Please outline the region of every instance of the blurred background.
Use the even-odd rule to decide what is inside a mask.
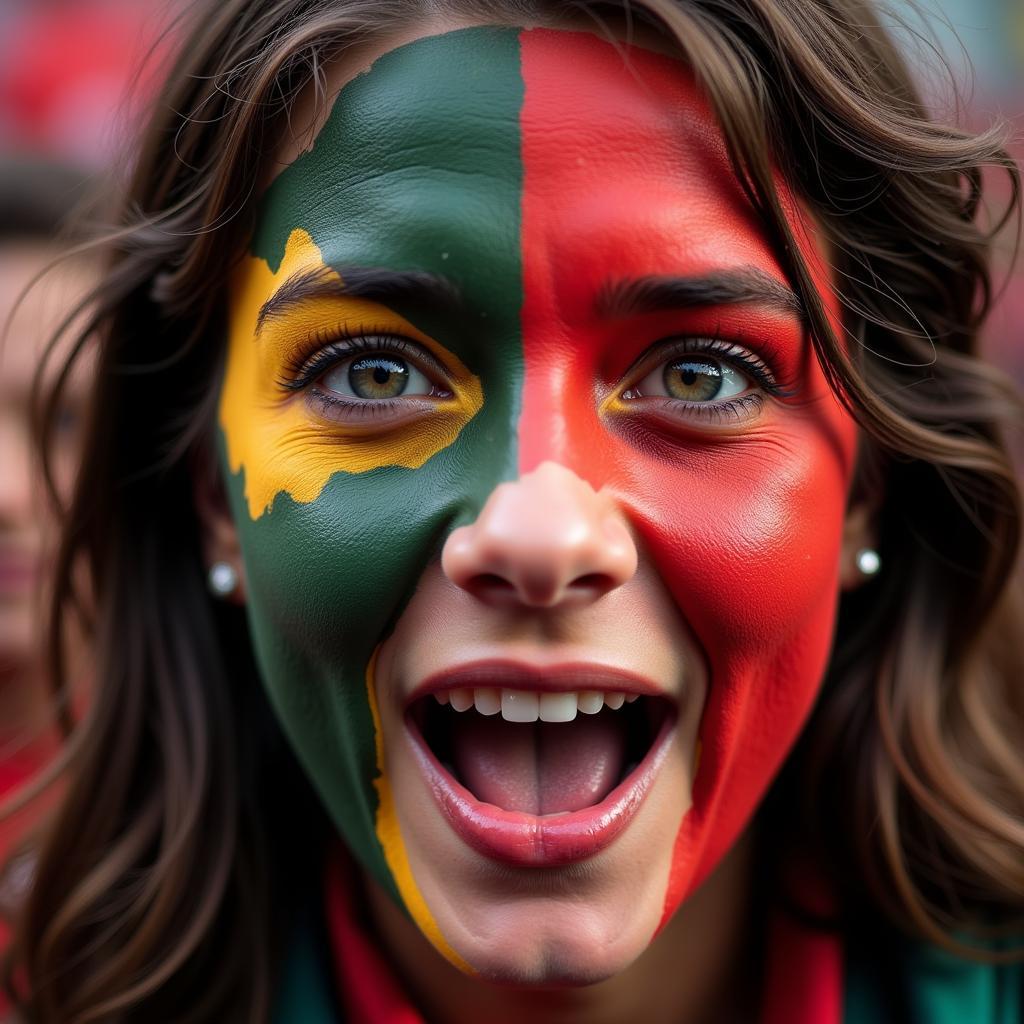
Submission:
[[[894,4],[916,27],[931,31],[950,64],[964,101],[964,121],[973,127],[984,127],[997,118],[1008,122],[1014,134],[1010,148],[1019,165],[1024,166],[1024,0],[924,0],[919,6],[925,17],[924,23],[909,5]],[[1015,238],[1008,231],[1003,249],[997,256],[996,281],[1008,281],[986,332],[986,342],[991,356],[1013,373],[1024,386],[1024,266],[1019,258],[1011,268]],[[934,95],[937,108],[949,110],[949,82],[935,81],[934,73],[923,76],[924,87]]]
[[[0,0],[0,375],[0,811],[0,953],[6,945],[9,914],[19,904],[33,869],[28,844],[34,827],[60,794],[57,785],[19,809],[33,784],[41,784],[61,740],[57,723],[85,705],[90,681],[88,651],[69,632],[69,702],[63,707],[53,700],[46,682],[41,630],[56,531],[46,503],[32,441],[30,406],[33,379],[49,334],[95,282],[96,264],[84,256],[65,260],[36,287],[27,287],[60,256],[67,244],[84,241],[84,227],[67,228],[68,215],[92,194],[108,190],[129,171],[126,155],[133,128],[152,97],[174,7],[168,0],[72,0],[68,2]],[[78,462],[82,408],[91,373],[87,359],[80,364],[58,416],[54,451],[55,482],[61,492],[68,491]],[[0,993],[0,1019],[5,1016],[4,997]]]
[[[75,163],[88,170],[106,169],[120,160],[133,123],[155,86],[153,73],[139,75],[139,68],[172,21],[176,5],[165,0],[0,0],[0,154],[29,153]]]

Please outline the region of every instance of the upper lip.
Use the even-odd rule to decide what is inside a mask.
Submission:
[[[618,667],[580,661],[542,664],[510,659],[483,659],[449,667],[434,673],[415,686],[405,701],[407,707],[433,693],[462,688],[470,689],[481,688],[528,690],[551,693],[590,690],[673,698],[665,689],[643,675]]]

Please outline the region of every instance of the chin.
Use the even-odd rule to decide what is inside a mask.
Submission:
[[[561,948],[536,950],[534,955],[525,965],[510,961],[500,956],[486,962],[475,968],[477,977],[490,983],[526,989],[542,990],[586,987],[605,981],[622,971],[634,961],[630,960],[613,965],[595,964],[590,951],[580,951],[579,955]]]
[[[683,753],[673,743],[659,776],[630,825],[609,846],[591,858],[555,866],[527,866],[500,861],[469,846],[437,815],[428,794],[412,785],[408,800],[399,785],[399,804],[409,812],[401,828],[410,839],[407,852],[423,898],[439,930],[469,972],[494,983],[538,988],[587,986],[607,979],[628,968],[650,945],[664,914],[664,898],[680,817],[689,803],[689,778]]]
[[[639,912],[633,921],[623,921],[617,909],[572,904],[565,906],[518,913],[506,908],[492,908],[500,922],[490,936],[478,934],[457,934],[457,947],[469,966],[479,978],[497,984],[536,989],[582,987],[605,981],[629,967],[651,943],[654,927],[644,919],[650,915]]]

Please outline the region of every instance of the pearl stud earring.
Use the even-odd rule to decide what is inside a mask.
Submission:
[[[238,585],[238,574],[232,565],[226,562],[219,561],[210,566],[207,576],[207,581],[210,592],[215,596],[222,599],[231,595],[236,589]]]
[[[864,548],[857,552],[855,560],[857,568],[862,575],[866,577],[870,577],[876,575],[879,571],[881,567],[881,560],[877,551],[871,548]]]

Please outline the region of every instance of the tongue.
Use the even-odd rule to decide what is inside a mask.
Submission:
[[[508,810],[540,815],[579,810],[601,801],[618,782],[624,765],[625,741],[623,723],[608,713],[580,716],[570,723],[510,723],[497,716],[487,717],[472,712],[459,716],[452,740],[454,767],[462,781],[478,799]]]

